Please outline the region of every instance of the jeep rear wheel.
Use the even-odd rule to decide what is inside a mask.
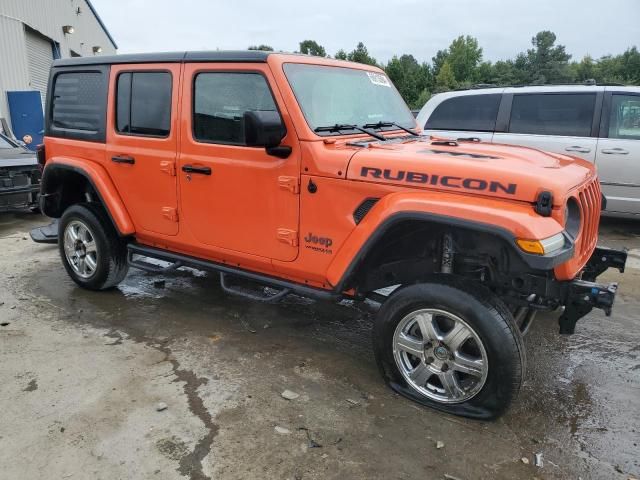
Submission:
[[[445,275],[434,275],[425,283],[402,288],[392,294],[379,311],[374,328],[374,345],[377,362],[386,380],[394,390],[419,403],[454,414],[476,418],[494,418],[504,412],[518,392],[522,381],[525,364],[524,347],[520,333],[505,305],[489,291],[466,280]]]
[[[59,231],[59,248],[62,261],[65,268],[70,277],[80,286],[92,290],[103,290],[113,287],[123,280],[128,270],[128,265],[126,259],[126,243],[119,236],[103,208],[95,204],[85,203],[71,206],[65,212],[60,220]]]

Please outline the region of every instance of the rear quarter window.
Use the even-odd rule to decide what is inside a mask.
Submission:
[[[493,131],[495,127],[498,110],[501,98],[501,94],[481,94],[479,95],[464,95],[447,99],[437,106],[425,124],[425,129],[444,130],[481,131]]]
[[[61,69],[53,70],[47,105],[47,116],[46,135],[56,137],[103,142],[105,141],[105,137],[108,67],[100,67],[94,70],[68,71]]]
[[[596,97],[595,92],[587,94],[524,94],[514,95],[513,100],[509,128],[508,132],[513,133],[562,136],[590,137],[591,133]]]

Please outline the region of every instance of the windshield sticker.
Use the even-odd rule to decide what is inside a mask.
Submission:
[[[391,87],[391,85],[388,78],[384,75],[379,73],[373,72],[366,72],[372,84],[381,86],[390,87]]]

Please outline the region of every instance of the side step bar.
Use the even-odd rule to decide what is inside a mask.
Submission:
[[[247,289],[237,286],[232,286],[228,284],[226,278],[229,275],[220,271],[220,284],[222,289],[229,294],[245,297],[257,301],[267,303],[273,303],[283,298],[291,292],[291,289],[287,288],[283,288],[278,292],[272,295],[262,294],[264,295],[257,294]]]
[[[341,294],[330,291],[299,284],[221,264],[215,262],[134,243],[127,244],[128,252],[127,259],[130,266],[153,273],[161,273],[185,266],[207,271],[211,271],[220,273],[221,286],[226,292],[247,297],[264,302],[277,301],[289,293],[293,293],[302,296],[327,301],[336,301],[342,298]],[[226,276],[235,276],[256,282],[280,291],[276,294],[268,296],[259,296],[238,287],[230,286],[226,280]],[[156,259],[171,263],[168,267],[162,267],[132,257],[135,255]]]
[[[52,244],[58,244],[58,221],[59,220],[55,219],[48,225],[34,228],[30,231],[30,235],[33,241],[37,243]]]

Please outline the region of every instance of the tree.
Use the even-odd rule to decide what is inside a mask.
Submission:
[[[534,48],[527,51],[526,56],[526,70],[528,70],[530,82],[539,84],[550,83],[557,83],[570,80],[569,62],[571,55],[567,54],[563,45],[555,45],[556,35],[550,31],[541,31],[536,34],[531,41]]]
[[[420,65],[416,59],[411,55],[405,54],[400,57],[394,56],[385,67],[385,71],[396,87],[408,105],[412,107],[417,103],[420,95],[432,85],[431,67],[427,64]]]
[[[322,46],[313,40],[305,40],[299,43],[300,53],[321,57],[326,57],[326,52],[323,46]]]
[[[371,65],[377,65],[376,59],[370,56],[366,47],[362,42],[359,42],[354,50],[347,54],[347,59],[350,61]]]
[[[435,83],[436,91],[439,92],[451,90],[457,87],[457,83],[451,66],[446,60],[442,65],[435,79]]]
[[[572,76],[574,81],[581,82],[596,78],[596,65],[591,56],[587,55],[579,62],[573,62],[571,65]]]
[[[439,50],[433,58],[434,67],[434,71],[437,75],[445,62],[449,63],[455,79],[457,82],[466,83],[475,83],[479,78],[478,68],[482,60],[482,49],[475,38],[470,36],[460,36],[453,40],[448,48],[444,50]]]
[[[273,47],[267,45],[262,44],[258,46],[250,46],[249,45],[248,50],[267,51],[274,51]]]
[[[337,51],[334,57],[335,59],[342,60],[347,60],[347,54],[344,49],[341,49]]]
[[[413,104],[409,105],[411,109],[421,109],[427,102],[430,98],[431,98],[432,94],[428,89],[424,89]]]

